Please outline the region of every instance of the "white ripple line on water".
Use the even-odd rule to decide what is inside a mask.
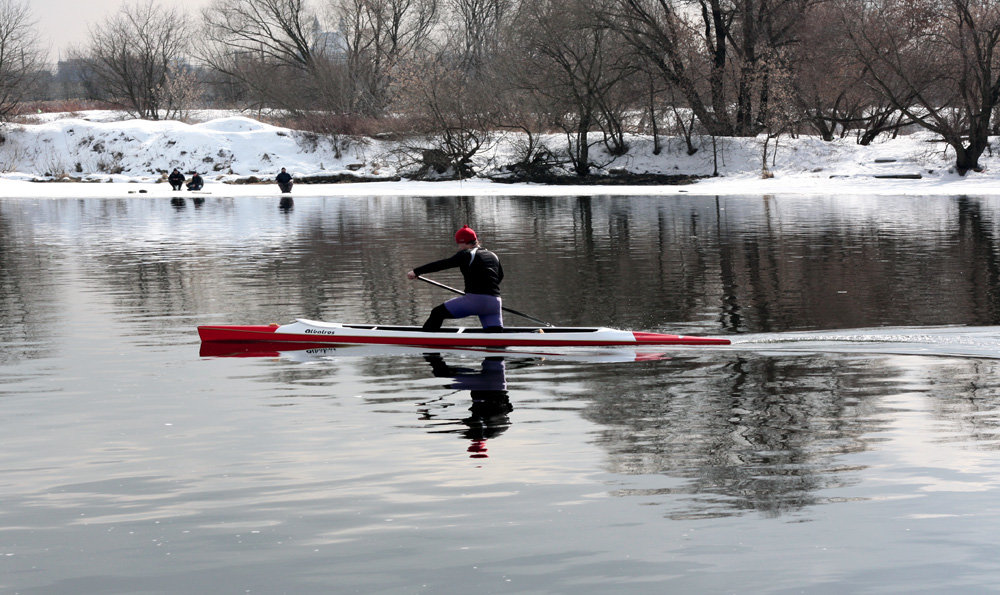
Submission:
[[[805,342],[835,342],[858,343],[897,343],[906,342],[910,343],[925,342],[935,342],[934,338],[929,335],[887,335],[883,336],[863,335],[798,335],[778,335],[773,337],[762,337],[743,340],[739,339],[732,340],[732,344],[771,344]]]
[[[876,330],[853,330],[840,333],[798,333],[758,335],[732,339],[732,347],[736,349],[765,348],[769,350],[796,352],[834,352],[867,353],[893,355],[917,355],[951,357],[1000,358],[1000,327],[940,327],[937,331],[903,332],[899,328],[883,334]]]

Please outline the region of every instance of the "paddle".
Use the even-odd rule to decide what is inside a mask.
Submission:
[[[512,314],[522,317],[549,327],[554,327],[552,324],[529,315],[525,314],[513,309],[501,306],[501,309]],[[416,278],[436,286],[460,295],[465,295],[465,292],[459,290],[438,282],[418,275]]]

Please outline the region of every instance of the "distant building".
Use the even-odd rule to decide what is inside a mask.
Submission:
[[[92,98],[93,94],[92,89],[88,82],[88,75],[89,67],[84,59],[78,58],[71,58],[57,61],[55,74],[52,81],[52,87],[50,93],[53,99],[64,100],[78,98]]]
[[[313,29],[313,38],[315,41],[312,47],[312,51],[333,61],[346,61],[348,51],[348,47],[346,37],[342,34],[343,24],[341,23],[335,31],[327,31],[323,30],[318,18],[314,18]]]

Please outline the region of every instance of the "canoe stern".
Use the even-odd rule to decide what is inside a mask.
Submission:
[[[204,342],[221,342],[262,341],[273,340],[275,331],[280,327],[277,323],[268,325],[207,325],[198,327],[199,338]]]

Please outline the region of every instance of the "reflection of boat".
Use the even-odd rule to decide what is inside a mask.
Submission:
[[[204,357],[277,357],[299,362],[320,361],[343,357],[421,356],[428,353],[428,348],[424,346],[341,344],[329,343],[298,343],[254,341],[212,341],[201,343],[200,355]],[[542,348],[446,348],[434,347],[432,352],[464,357],[502,356],[508,358],[542,358],[548,360],[560,360],[596,363],[614,363],[640,361],[651,361],[671,359],[666,353],[649,349],[637,350],[633,348],[621,347],[597,348],[558,347]]]
[[[294,323],[284,324],[240,326],[230,325],[209,325],[197,327],[202,342],[235,341],[244,342],[255,341],[317,344],[321,343],[403,345],[445,347],[572,347],[655,345],[674,345],[697,346],[728,345],[729,339],[710,338],[621,330],[599,327],[506,327],[502,333],[491,333],[479,328],[446,328],[433,332],[425,332],[414,326],[391,326],[330,323],[299,319]]]

